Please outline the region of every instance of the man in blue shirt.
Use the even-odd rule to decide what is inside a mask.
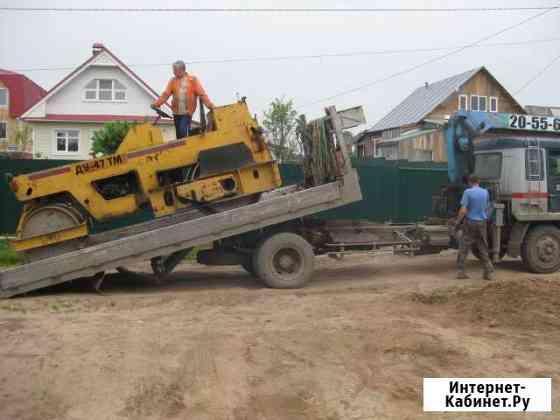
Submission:
[[[465,271],[465,263],[472,246],[477,248],[484,265],[484,279],[489,280],[493,279],[494,269],[489,257],[487,237],[487,225],[489,206],[490,204],[488,191],[480,187],[480,179],[476,176],[470,176],[469,181],[470,187],[464,191],[461,202],[461,207],[456,222],[457,227],[462,226],[462,237],[459,241],[459,250],[457,259],[458,279],[467,279],[469,278]]]

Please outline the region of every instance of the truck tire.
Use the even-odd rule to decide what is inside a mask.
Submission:
[[[282,289],[301,288],[309,281],[312,275],[314,267],[314,252],[312,246],[302,237],[296,234],[290,233],[277,233],[264,240],[257,249],[254,259],[254,266],[258,276],[268,287],[273,288]]]
[[[529,271],[535,273],[549,273],[556,272],[560,267],[560,230],[556,227],[552,225],[541,225],[529,230],[523,242],[521,250],[521,256],[524,264]]]

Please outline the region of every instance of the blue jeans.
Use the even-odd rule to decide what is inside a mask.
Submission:
[[[190,130],[192,117],[186,113],[185,115],[174,115],[174,121],[176,132],[176,138],[179,139],[188,136]]]

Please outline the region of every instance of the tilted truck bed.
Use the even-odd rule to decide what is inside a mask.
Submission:
[[[290,187],[281,188],[267,193],[256,203],[214,214],[170,224],[168,220],[151,221],[148,230],[117,238],[110,238],[104,242],[77,250],[19,266],[0,272],[0,297],[5,298],[81,277],[93,276],[97,273],[161,255],[169,254],[186,248],[210,243],[214,241],[306,216],[361,200],[361,193],[357,174],[354,169],[349,169],[342,179],[318,186],[300,190]]]

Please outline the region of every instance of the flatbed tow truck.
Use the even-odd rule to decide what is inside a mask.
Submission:
[[[439,235],[429,235],[415,225],[394,226],[352,221],[346,222],[329,222],[312,218],[314,214],[362,200],[357,171],[352,167],[343,131],[343,118],[363,114],[359,107],[351,109],[348,115],[329,106],[323,119],[329,153],[330,168],[320,177],[309,176],[305,184],[277,188],[260,195],[258,201],[229,208],[228,200],[213,207],[210,214],[194,208],[123,228],[90,235],[80,245],[78,249],[57,248],[35,260],[0,272],[0,297],[6,298],[79,278],[90,278],[98,290],[107,271],[112,269],[130,273],[125,266],[150,259],[155,280],[163,280],[184,258],[193,247],[213,244],[213,249],[198,251],[198,262],[209,265],[240,265],[272,288],[300,288],[313,276],[314,256],[327,254],[336,258],[355,252],[391,252],[412,255],[432,246],[438,236],[442,246],[447,246],[447,229],[437,231]],[[309,167],[317,151],[307,152],[306,158]]]
[[[462,114],[452,117],[447,128],[450,183],[434,201],[441,218],[438,223],[397,225],[372,223],[365,221],[327,221],[312,217],[318,213],[358,201],[362,199],[357,172],[352,167],[343,131],[343,113],[329,106],[323,119],[331,165],[321,178],[306,173],[304,184],[273,189],[260,195],[257,201],[230,208],[227,201],[214,207],[211,215],[195,208],[124,228],[89,235],[77,250],[61,251],[0,272],[0,297],[5,298],[79,278],[90,277],[99,288],[105,272],[112,269],[127,273],[126,265],[150,259],[155,279],[164,279],[184,258],[193,247],[212,244],[212,248],[198,252],[198,262],[207,265],[240,265],[270,288],[296,288],[304,286],[312,277],[315,255],[328,255],[335,258],[354,253],[415,255],[436,253],[457,245],[446,221],[457,212],[457,200],[465,186],[460,177],[476,171],[491,188],[494,209],[492,221],[489,226],[493,257],[496,262],[506,253],[513,257],[521,255],[528,269],[534,272],[551,272],[560,268],[560,232],[556,193],[560,189],[553,182],[551,161],[558,163],[554,140],[557,136],[559,121],[552,120],[549,131],[546,119],[539,119],[535,129],[509,125],[519,121],[520,117],[507,114]],[[305,153],[304,169],[319,162],[315,151]],[[512,184],[512,173],[518,173],[521,162],[525,170],[522,185]],[[500,160],[514,154],[519,162]],[[499,168],[494,167],[499,159]]]

